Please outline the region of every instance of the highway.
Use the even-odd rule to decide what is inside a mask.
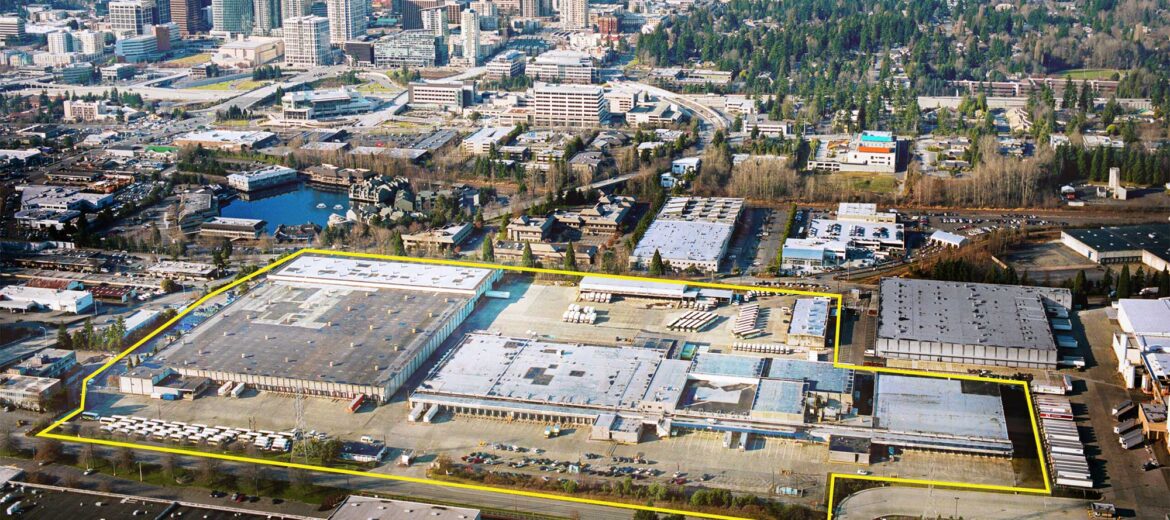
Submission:
[[[275,82],[266,86],[253,90],[206,109],[193,112],[213,114],[218,111],[225,110],[231,107],[247,109],[275,93],[276,89],[279,87],[286,91],[290,91],[301,85],[327,77],[338,75],[349,69],[343,66],[330,66],[310,69],[297,74],[291,78],[280,82]]]

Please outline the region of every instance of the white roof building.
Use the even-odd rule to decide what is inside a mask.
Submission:
[[[1170,299],[1149,300],[1137,299],[1121,299],[1118,303],[1118,322],[1124,332],[1146,336],[1170,337]]]
[[[57,311],[79,313],[87,309],[93,305],[93,297],[91,293],[86,291],[62,290],[23,286],[7,286],[0,289],[0,308],[16,311],[28,311],[42,308]]]

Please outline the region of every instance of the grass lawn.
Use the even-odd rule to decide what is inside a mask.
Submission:
[[[252,90],[266,86],[271,82],[267,80],[256,81],[252,80],[238,80],[233,87],[236,90]]]
[[[203,85],[194,87],[189,87],[193,90],[223,91],[233,90],[232,85],[233,81],[225,81],[227,82],[222,82]]]
[[[1070,77],[1075,80],[1110,80],[1113,74],[1120,74],[1120,71],[1116,69],[1071,69],[1056,73],[1053,75],[1061,78]]]
[[[897,180],[892,174],[870,173],[864,172],[847,172],[843,173],[836,173],[828,175],[832,181],[859,191],[867,191],[877,193],[892,193],[896,190],[898,185]]]
[[[168,61],[160,65],[165,67],[169,66],[174,67],[189,67],[209,62],[211,59],[211,54],[205,53],[201,53]]]
[[[355,90],[365,93],[399,93],[403,91],[403,89],[392,89],[375,82],[371,82],[358,86]]]
[[[204,85],[196,87],[191,88],[197,90],[224,91],[250,91],[268,85],[270,81],[256,81],[244,79],[245,80],[234,80]]]

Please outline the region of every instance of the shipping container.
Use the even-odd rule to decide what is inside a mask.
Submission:
[[[1115,419],[1134,409],[1135,405],[1132,401],[1127,400],[1117,405],[1112,408],[1112,414]]]
[[[239,398],[246,388],[246,383],[241,383],[233,389],[229,395],[233,398]]]
[[[364,394],[359,394],[351,401],[347,409],[349,413],[355,413],[363,404],[365,400]]]
[[[1123,421],[1114,426],[1113,430],[1115,434],[1123,434],[1127,432],[1137,426],[1137,422],[1136,418],[1131,418]]]
[[[224,397],[230,395],[234,385],[234,382],[229,381],[220,386],[217,392],[217,396]]]
[[[1057,477],[1056,484],[1061,486],[1091,489],[1094,487],[1093,481],[1088,479],[1080,479],[1058,478]]]
[[[438,413],[440,407],[436,404],[437,405],[431,405],[430,409],[426,413],[423,418],[423,423],[431,423],[435,417]]]
[[[427,406],[423,403],[415,403],[408,417],[408,422],[416,422],[421,418]]]

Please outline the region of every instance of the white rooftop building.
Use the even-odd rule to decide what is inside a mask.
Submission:
[[[62,290],[23,286],[7,286],[0,289],[0,309],[5,309],[13,311],[29,311],[43,309],[64,312],[80,313],[90,308],[94,302],[92,294],[86,291]]]
[[[499,275],[496,270],[406,262],[373,262],[350,258],[315,256],[301,256],[277,272],[269,275],[269,279],[291,282],[392,289],[416,290],[477,296],[490,287],[489,282]]]

